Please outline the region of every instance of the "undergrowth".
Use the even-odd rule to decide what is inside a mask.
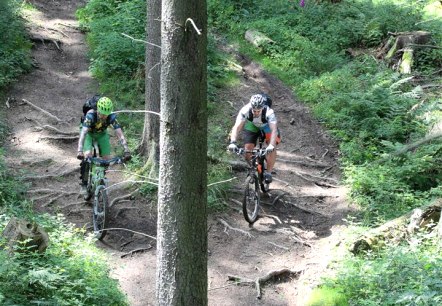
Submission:
[[[28,39],[24,24],[24,20],[21,16],[21,11],[20,9],[21,1],[15,0],[10,0],[6,1],[0,1],[0,31],[2,34],[0,44],[0,90],[4,89],[8,85],[20,75],[27,71],[31,68],[31,63],[30,52],[31,44]]]

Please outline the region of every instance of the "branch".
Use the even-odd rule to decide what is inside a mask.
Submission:
[[[106,228],[100,231],[111,231],[118,230],[131,232],[136,234],[144,236],[152,239],[157,240],[157,238],[146,234],[145,233],[139,232],[124,228]]]
[[[132,37],[131,36],[124,33],[122,33],[120,34],[128,38],[129,38],[134,41],[139,42],[140,42],[151,45],[157,47],[161,49],[161,46],[139,39],[136,39]]]
[[[162,115],[160,113],[146,110],[121,110],[119,111],[115,111],[112,113],[150,113],[160,116]]]
[[[207,185],[207,187],[211,187],[211,186],[219,184],[224,183],[237,179],[237,177],[233,177],[233,178],[226,180],[213,183]]]
[[[374,164],[381,163],[395,156],[401,155],[422,145],[442,137],[442,132],[440,132],[426,137],[408,145],[406,145],[394,152],[385,157],[371,163]]]

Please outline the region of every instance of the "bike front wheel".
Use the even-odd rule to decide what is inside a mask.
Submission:
[[[93,222],[94,234],[96,238],[100,240],[103,239],[106,234],[106,230],[108,221],[107,222],[108,206],[108,199],[105,185],[98,185],[95,191],[95,194],[93,206]]]
[[[246,180],[246,184],[244,192],[243,205],[243,212],[245,220],[251,224],[253,224],[257,220],[260,206],[260,187],[258,181],[257,175],[249,175]]]

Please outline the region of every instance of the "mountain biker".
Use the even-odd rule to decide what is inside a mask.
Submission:
[[[267,145],[266,149],[267,171],[265,174],[265,179],[266,183],[272,183],[272,172],[276,159],[276,147],[280,142],[280,138],[279,131],[277,127],[277,120],[274,111],[267,103],[271,105],[271,100],[269,96],[261,93],[251,96],[249,103],[242,107],[238,114],[230,135],[230,143],[228,147],[229,151],[234,152],[238,149],[237,144],[238,135],[242,131],[243,140],[245,144],[244,147],[247,152],[253,150],[259,137],[264,134]],[[247,161],[250,161],[251,157],[250,153],[245,155]]]
[[[84,158],[92,157],[93,152],[92,150],[94,142],[97,142],[99,151],[101,158],[106,160],[111,158],[110,154],[111,150],[110,139],[107,130],[109,126],[113,127],[121,145],[124,147],[124,160],[129,161],[131,158],[131,154],[129,149],[121,127],[117,120],[117,115],[113,113],[113,102],[107,97],[101,97],[97,102],[96,110],[92,109],[87,112],[84,118],[82,125],[78,144],[77,159],[82,160],[81,167],[81,191],[83,195],[87,194],[87,168],[87,164],[84,160]]]

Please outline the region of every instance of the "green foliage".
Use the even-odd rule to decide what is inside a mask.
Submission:
[[[0,259],[2,263],[0,271],[0,301],[2,305],[26,305],[30,304],[55,305],[128,305],[125,297],[118,289],[117,282],[108,277],[108,269],[105,264],[106,260],[105,254],[96,249],[92,238],[84,239],[84,231],[66,223],[61,216],[55,217],[46,215],[39,217],[36,221],[45,227],[48,232],[51,243],[44,254],[35,253],[23,250],[18,246],[16,251],[11,255],[7,254],[5,250],[0,251]],[[5,225],[7,220],[3,214],[1,218],[2,223],[1,230]]]
[[[13,81],[20,75],[27,71],[31,68],[31,64],[30,51],[31,45],[27,37],[24,22],[21,16],[19,1],[13,0],[7,0],[5,1],[0,1],[0,31],[2,34],[0,46],[0,89],[2,89]]]
[[[349,258],[339,264],[339,273],[334,279],[326,281],[327,286],[345,288],[344,292],[347,297],[351,297],[348,302],[353,305],[440,305],[442,301],[442,257],[437,240],[422,233],[404,245],[392,245],[376,254],[366,254],[366,256]]]
[[[342,292],[344,290],[324,286],[320,287],[314,289],[309,297],[309,298],[305,305],[308,306],[345,306],[349,305],[345,296]]]
[[[88,2],[87,6],[77,11],[77,16],[83,28],[88,31],[87,39],[90,49],[91,65],[90,69],[94,77],[98,79],[102,85],[101,91],[116,98],[115,100],[126,106],[135,105],[139,106],[145,100],[141,97],[144,92],[144,60],[145,44],[123,36],[123,33],[135,39],[144,40],[146,17],[145,1],[141,0],[131,1],[121,1],[117,0],[111,1],[93,0]]]

